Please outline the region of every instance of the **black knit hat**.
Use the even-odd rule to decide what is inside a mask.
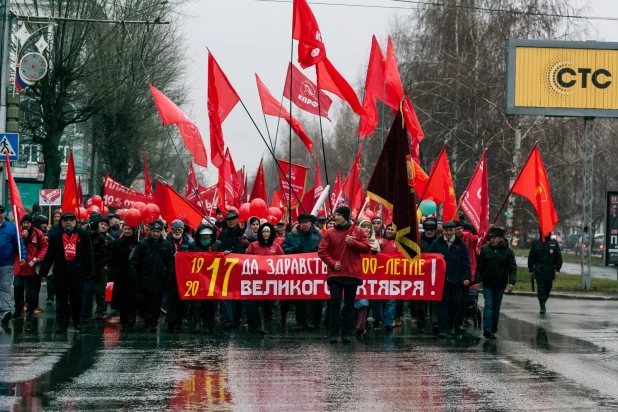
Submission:
[[[336,211],[334,212],[339,214],[347,220],[351,219],[350,218],[351,211],[349,207],[345,206],[341,206],[335,210]]]
[[[497,227],[493,227],[489,229],[489,236],[492,237],[500,237],[504,238],[505,236],[505,231],[503,228]]]
[[[30,222],[32,225],[33,220],[32,216],[30,214],[26,214],[22,217],[21,222]]]

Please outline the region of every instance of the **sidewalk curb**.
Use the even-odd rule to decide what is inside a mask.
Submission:
[[[589,296],[581,294],[575,294],[561,293],[557,292],[550,295],[551,298],[572,299],[586,300],[605,301],[618,301],[618,296],[609,296],[591,295]],[[529,292],[517,291],[515,292],[511,292],[510,295],[521,296],[531,296],[535,297],[538,295],[534,292]]]

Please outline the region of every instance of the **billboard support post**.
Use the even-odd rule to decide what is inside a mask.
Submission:
[[[591,234],[593,218],[593,177],[594,155],[594,117],[585,117],[584,122],[583,153],[583,164],[584,168],[583,179],[583,197],[582,195],[583,228],[587,228]],[[592,249],[594,242],[591,235],[582,237],[584,245],[582,256],[581,285],[582,289],[589,289],[591,286],[591,261]]]

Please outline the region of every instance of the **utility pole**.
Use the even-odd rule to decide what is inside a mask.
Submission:
[[[513,187],[513,185],[517,176],[517,172],[520,166],[519,164],[520,160],[521,150],[521,139],[522,141],[521,130],[519,120],[516,120],[514,132],[513,159],[511,166],[511,175],[509,185],[509,187]],[[508,202],[506,213],[506,232],[512,235],[513,231],[513,213],[515,205],[515,196],[510,196]]]
[[[9,0],[0,0],[1,8],[1,26],[2,30],[1,34],[0,53],[0,133],[6,132],[7,112],[7,95],[9,80],[9,56],[10,52],[9,48],[10,30],[9,7]],[[4,190],[6,178],[6,168],[1,166],[2,170],[0,176],[0,203],[5,205]]]

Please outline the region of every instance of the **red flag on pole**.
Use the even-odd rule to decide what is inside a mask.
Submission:
[[[446,145],[444,145],[437,160],[432,169],[428,184],[426,188],[425,193],[422,200],[432,196],[436,202],[443,204],[442,220],[445,221],[457,220],[457,202],[448,160],[446,153]]]
[[[265,175],[262,160],[260,162],[253,185],[249,201],[251,201],[258,198],[263,200],[268,204],[268,196],[267,187],[265,179]]]
[[[8,189],[11,207],[11,211],[14,215],[16,225],[18,234],[19,234],[21,228],[20,224],[21,220],[25,214],[25,212],[19,191],[14,180],[10,166],[9,153],[8,151],[5,152],[6,158],[7,177],[8,185]]]
[[[193,157],[193,161],[200,166],[207,167],[208,164],[206,150],[200,133],[196,126],[182,110],[177,106],[166,96],[152,85],[149,85],[152,94],[157,108],[164,125],[176,124],[187,148],[191,153]]]
[[[231,85],[229,81],[212,55],[209,50],[208,57],[208,111],[210,127],[211,160],[215,167],[220,167],[223,163],[225,152],[225,147],[221,125],[235,105],[241,100]]]
[[[81,181],[81,177],[82,176],[78,177],[77,194],[77,199],[78,207],[84,207],[84,202],[83,191]]]
[[[427,186],[429,177],[426,173],[421,167],[415,159],[413,159],[412,162],[414,174],[414,187],[417,194],[421,197],[426,191]]]
[[[161,214],[168,223],[178,219],[188,222],[188,225],[193,228],[197,228],[201,224],[203,217],[203,212],[201,212],[168,185],[157,181],[156,186],[156,201],[161,211]]]
[[[193,194],[194,196],[194,190],[199,187],[198,186],[193,166],[191,163],[188,173],[188,177],[185,189],[185,192],[184,197],[187,198],[191,195]]]
[[[360,173],[360,160],[363,147],[364,146],[360,146],[358,150],[357,155],[348,175],[349,179],[348,184],[348,203],[351,207],[355,199],[357,189],[359,185]],[[348,178],[345,179],[348,180]]]
[[[280,192],[283,196],[285,200],[291,203],[292,208],[298,207],[298,199],[302,200],[305,189],[308,168],[304,166],[292,163],[282,160],[277,160],[282,168],[279,170],[280,180]],[[289,177],[292,188],[291,192],[288,182]]]
[[[546,170],[539,152],[537,146],[535,145],[527,161],[514,184],[511,191],[524,197],[532,203],[537,212],[540,227],[543,236],[552,232],[555,226],[558,221],[558,217],[554,206]]]
[[[359,136],[361,140],[366,136],[372,134],[378,123],[378,116],[375,98],[383,99],[385,76],[385,58],[377,40],[374,34],[372,38],[372,45],[369,63],[367,71],[363,107],[367,116],[361,119],[359,132]]]
[[[298,41],[298,61],[304,69],[308,68],[323,60],[326,56],[325,48],[320,30],[314,15],[306,0],[294,0],[293,5],[293,19],[292,38]]]
[[[144,194],[147,196],[154,197],[154,194],[152,190],[152,184],[150,179],[147,161],[146,154],[142,153],[143,157],[144,169]]]
[[[77,210],[78,205],[77,196],[77,191],[76,176],[72,151],[71,150],[69,157],[66,178],[65,180],[64,195],[62,203],[61,208],[63,212],[72,212],[78,215]]]
[[[309,152],[313,156],[312,150],[313,146],[313,142],[308,136],[302,124],[287,111],[279,101],[276,100],[260,79],[256,73],[256,79],[263,112],[265,114],[278,117],[280,116],[286,120],[295,133],[301,140]]]
[[[326,58],[316,65],[316,69],[318,88],[322,90],[328,90],[347,102],[355,113],[362,117],[365,117],[365,112],[359,101],[357,96],[354,90],[340,73],[336,69],[332,64],[328,58]]]
[[[219,169],[219,180],[218,182],[220,205],[222,204],[225,209],[225,205],[240,207],[239,186],[237,174],[228,148],[225,153],[224,163],[222,165]]]
[[[340,196],[341,190],[342,192],[341,181],[341,173],[339,169],[334,185],[333,183],[333,190],[331,194],[331,205],[333,209],[332,212],[338,207],[339,207],[339,204],[337,204],[337,200]]]
[[[322,183],[320,167],[317,157],[316,159],[315,173],[314,182],[314,201],[317,201],[324,189]]]
[[[489,207],[488,184],[488,180],[486,156],[486,151],[485,149],[474,173],[471,178],[467,188],[463,193],[460,199],[461,208],[466,215],[477,232],[480,234],[484,233],[489,227]]]
[[[323,92],[294,65],[290,63],[288,70],[283,93],[284,97],[291,101],[300,109],[315,115],[320,115],[330,121],[328,114],[332,101],[328,95]],[[290,74],[292,77],[292,90],[290,90]],[[319,94],[319,105],[318,102],[318,92]]]

